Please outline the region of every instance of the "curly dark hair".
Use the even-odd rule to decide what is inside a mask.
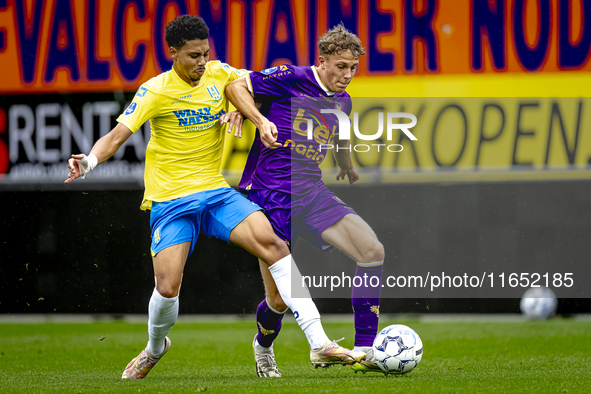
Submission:
[[[204,20],[200,17],[193,15],[182,15],[177,17],[167,25],[166,30],[165,39],[169,47],[181,48],[187,41],[196,40],[206,40],[209,36],[209,30]]]
[[[359,58],[360,56],[365,54],[361,40],[354,34],[346,29],[342,22],[325,33],[319,40],[318,44],[320,55],[327,56],[334,54],[340,54],[345,51],[350,50],[352,54],[355,58]]]

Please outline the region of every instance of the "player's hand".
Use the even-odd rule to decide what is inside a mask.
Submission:
[[[348,179],[350,184],[352,184],[357,181],[359,180],[359,175],[355,167],[350,168],[352,169],[340,169],[338,175],[337,173],[336,180],[338,181],[342,179],[343,180],[344,180],[346,175]]]
[[[84,171],[81,167],[79,161],[87,156],[84,154],[79,154],[77,155],[72,155],[68,162],[68,167],[70,171],[68,175],[68,179],[66,179],[64,183],[67,184],[71,182],[75,179],[80,177],[84,175]]]
[[[242,138],[242,127],[244,119],[243,115],[238,111],[233,111],[222,115],[219,120],[222,125],[227,123],[229,124],[227,132],[231,133],[232,129],[234,129],[234,137]]]
[[[261,140],[266,147],[271,149],[275,149],[281,146],[281,144],[277,142],[278,131],[275,124],[267,120],[266,122],[262,124],[258,127],[261,139]]]

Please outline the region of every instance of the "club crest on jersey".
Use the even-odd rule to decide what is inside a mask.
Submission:
[[[128,107],[125,112],[125,115],[129,115],[133,113],[135,110],[137,106],[137,104],[136,102],[132,102]]]
[[[277,67],[274,67],[266,69],[262,71],[261,72],[261,73],[267,75],[271,74],[277,70],[279,68]]]
[[[211,85],[206,88],[211,98],[216,101],[221,99],[221,95],[219,91],[215,85]]]

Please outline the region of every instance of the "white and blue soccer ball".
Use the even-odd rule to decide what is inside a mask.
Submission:
[[[531,319],[547,319],[553,317],[556,312],[558,302],[554,293],[551,289],[542,286],[528,289],[524,294],[520,302],[520,310],[525,317]]]
[[[404,325],[397,324],[388,326],[379,332],[374,340],[373,349],[376,361],[378,365],[385,373],[402,374],[410,372],[420,363],[423,353],[423,344],[418,334],[412,329]]]

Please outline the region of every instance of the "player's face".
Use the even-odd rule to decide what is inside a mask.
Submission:
[[[188,83],[194,86],[198,82],[205,71],[205,66],[209,59],[209,44],[207,39],[203,40],[196,40],[187,41],[181,48],[170,47],[169,51],[176,71],[181,78]]]
[[[322,79],[329,91],[339,93],[344,92],[351,81],[357,69],[359,63],[359,59],[354,57],[350,50],[348,50],[340,54],[334,54],[326,57],[320,56],[320,64],[319,71],[323,77]]]

